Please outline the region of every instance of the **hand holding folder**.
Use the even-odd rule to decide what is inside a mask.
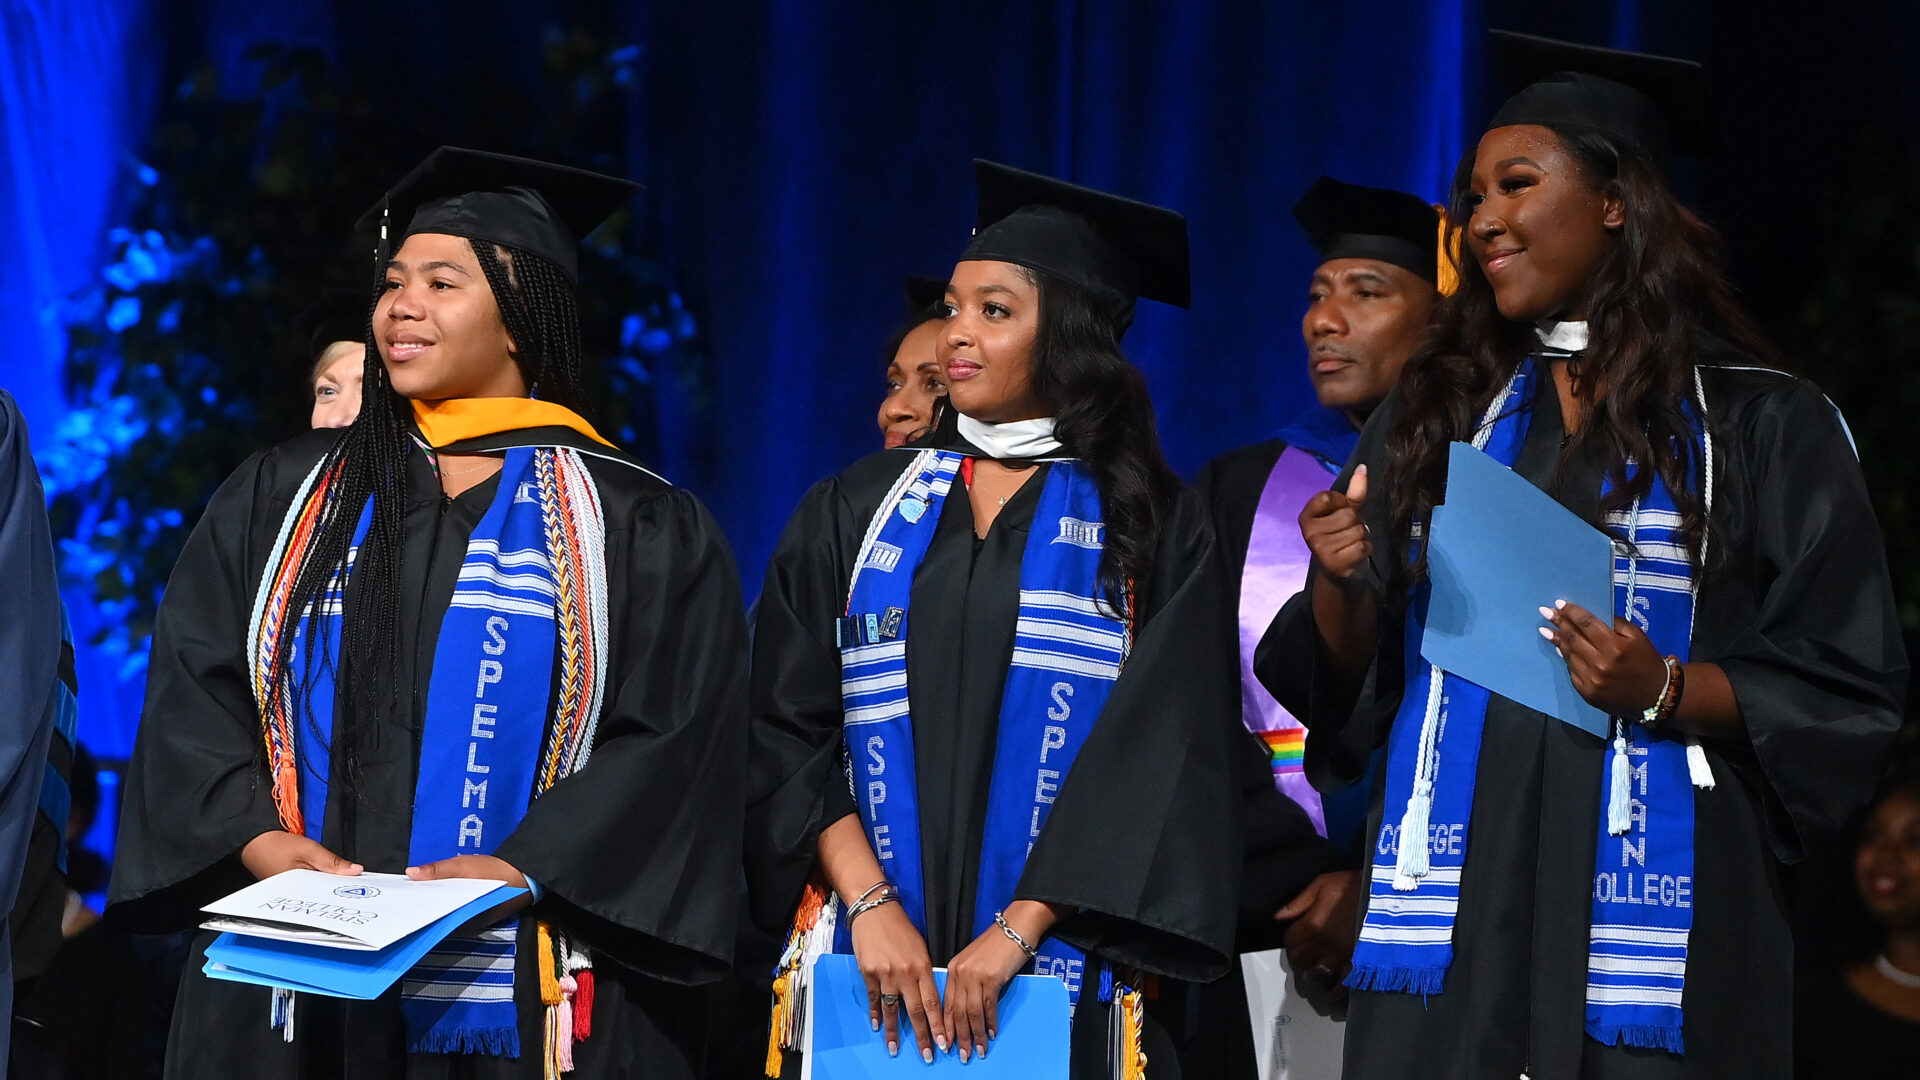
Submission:
[[[871,1028],[867,990],[853,955],[827,954],[814,961],[806,1008],[808,1037],[801,1080],[877,1080],[881,1078],[947,1076],[984,1080],[1000,1077],[1027,1080],[1063,1080],[1067,1077],[1070,1016],[1066,984],[1051,976],[1023,975],[1012,978],[998,1003],[998,1034],[988,1053],[963,1063],[956,1052],[936,1053],[931,1066],[907,1051],[890,1057],[882,1034]],[[941,993],[945,993],[945,969],[935,968],[934,976]],[[1085,1001],[1082,1008],[1099,1008],[1098,1002]]]
[[[1427,549],[1431,589],[1420,654],[1431,663],[1509,699],[1605,738],[1609,722],[1606,715],[1586,702],[1574,688],[1565,663],[1539,632],[1539,609],[1562,599],[1597,613],[1613,612],[1613,541],[1513,471],[1464,442],[1451,446],[1446,502],[1434,508]]]
[[[202,927],[224,931],[207,949],[206,975],[215,978],[347,998],[370,999],[380,995],[442,940],[474,918],[526,891],[495,881],[456,879],[423,882],[388,874],[338,875],[295,869],[255,883],[204,908],[211,916]]]

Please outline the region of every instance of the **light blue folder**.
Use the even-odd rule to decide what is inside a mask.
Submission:
[[[853,956],[830,954],[818,957],[812,970],[812,1021],[808,1068],[812,1080],[882,1080],[886,1078],[943,1076],[981,1080],[1016,1078],[1023,1080],[1064,1080],[1068,1076],[1070,1015],[1066,985],[1055,976],[1015,976],[997,1005],[998,1035],[986,1054],[962,1063],[956,1051],[943,1054],[936,1047],[934,1063],[924,1063],[902,1009],[899,1056],[888,1055],[884,1034],[870,1027],[867,991]],[[1088,992],[1081,1008],[1105,1008]],[[945,970],[935,969],[936,983],[944,994]]]
[[[1585,608],[1612,624],[1612,540],[1523,478],[1467,443],[1455,442],[1451,448],[1445,504],[1435,508],[1429,536],[1428,556],[1431,594],[1420,651],[1428,661],[1507,698],[1605,738],[1610,724],[1606,715],[1582,699],[1572,685],[1564,661],[1537,629],[1546,624],[1538,609],[1562,599]]]
[[[374,952],[222,932],[207,948],[204,973],[211,978],[360,1000],[376,999],[449,934],[488,909],[514,898],[526,890],[503,885],[386,947]]]

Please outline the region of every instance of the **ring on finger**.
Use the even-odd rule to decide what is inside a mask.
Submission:
[[[896,993],[883,993],[880,998],[880,1001],[883,1006],[891,1008],[898,1007],[902,1000],[901,995]]]

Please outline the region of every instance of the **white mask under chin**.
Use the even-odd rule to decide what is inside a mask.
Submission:
[[[997,424],[991,424],[960,414],[958,418],[958,431],[967,441],[995,459],[1014,459],[1043,457],[1057,454],[1063,446],[1054,436],[1055,419],[1050,417]]]

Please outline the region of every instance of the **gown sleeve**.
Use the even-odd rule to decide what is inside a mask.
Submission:
[[[61,611],[44,491],[32,458],[25,424],[11,396],[0,391],[0,581],[6,582],[6,617],[0,620],[0,861],[0,897],[18,918],[35,898],[35,884],[54,871],[50,852],[41,853],[33,843],[42,783],[49,766],[49,745],[62,652]],[[0,975],[38,973],[12,971],[12,953],[21,953],[23,943],[16,938],[11,953],[0,957]],[[10,977],[0,999],[9,1001]]]
[[[745,855],[750,913],[754,922],[767,932],[780,933],[787,928],[816,855],[816,840],[822,828],[857,811],[845,781],[841,758],[843,712],[839,652],[830,635],[845,602],[845,573],[852,559],[840,540],[853,525],[840,480],[829,478],[810,490],[792,516],[771,558],[757,611],[750,697],[750,772]]]
[[[1158,547],[1144,621],[1122,674],[1062,785],[1047,823],[1031,850],[1015,895],[1077,909],[1054,928],[1053,936],[1116,963],[1192,982],[1222,976],[1235,953],[1236,913],[1244,850],[1241,783],[1235,753],[1245,753],[1231,649],[1223,631],[1230,624],[1212,532],[1197,496],[1184,492],[1171,507]]]
[[[199,907],[253,881],[237,856],[256,835],[281,828],[264,769],[264,746],[245,653],[251,604],[259,573],[254,553],[277,527],[292,496],[273,492],[286,454],[278,448],[249,458],[216,492],[183,549],[158,610],[150,656],[144,707],[125,783],[107,914],[133,932],[168,933],[194,924]]]
[[[1774,384],[1758,397],[1736,404],[1723,424],[1726,496],[1715,501],[1715,538],[1732,538],[1724,561],[1709,555],[1697,641],[1713,626],[1711,654],[1696,657],[1718,663],[1732,683],[1760,771],[1773,849],[1784,862],[1797,860],[1809,843],[1836,831],[1865,804],[1878,780],[1900,721],[1908,671],[1880,533],[1859,466],[1833,406],[1805,382],[1770,376]]]
[[[743,752],[746,627],[734,559],[716,524],[692,494],[676,489],[640,498],[623,533],[609,520],[609,567],[625,576],[613,578],[606,696],[591,757],[584,768],[560,781],[532,803],[524,819],[495,854],[540,882],[546,892],[537,910],[596,950],[649,975],[677,983],[704,983],[723,976],[732,957],[741,822],[738,771]]]
[[[1405,612],[1383,602],[1393,555],[1379,539],[1387,535],[1387,487],[1381,464],[1398,405],[1396,390],[1370,415],[1354,454],[1329,489],[1345,492],[1357,467],[1369,467],[1369,496],[1361,515],[1375,541],[1368,562],[1359,570],[1371,588],[1378,610],[1378,638],[1372,662],[1358,685],[1345,682],[1331,672],[1313,615],[1311,597],[1315,571],[1310,569],[1306,587],[1282,608],[1257,647],[1254,673],[1271,694],[1308,729],[1303,765],[1310,781],[1322,792],[1334,791],[1366,776],[1374,750],[1384,743],[1404,691]],[[1299,663],[1302,656],[1313,658],[1310,663]]]
[[[1241,791],[1245,849],[1239,911],[1238,949],[1241,953],[1279,947],[1286,925],[1275,922],[1272,915],[1318,875],[1340,868],[1344,861],[1335,847],[1319,835],[1306,811],[1275,787],[1267,751],[1257,737],[1245,732],[1234,752],[1237,782]],[[1277,441],[1238,449],[1210,460],[1196,477],[1193,490],[1208,509],[1230,603],[1222,604],[1228,635],[1224,648],[1239,656],[1238,584],[1244,568],[1259,502],[1276,460],[1286,447]],[[1237,701],[1240,693],[1236,668],[1232,690]]]

